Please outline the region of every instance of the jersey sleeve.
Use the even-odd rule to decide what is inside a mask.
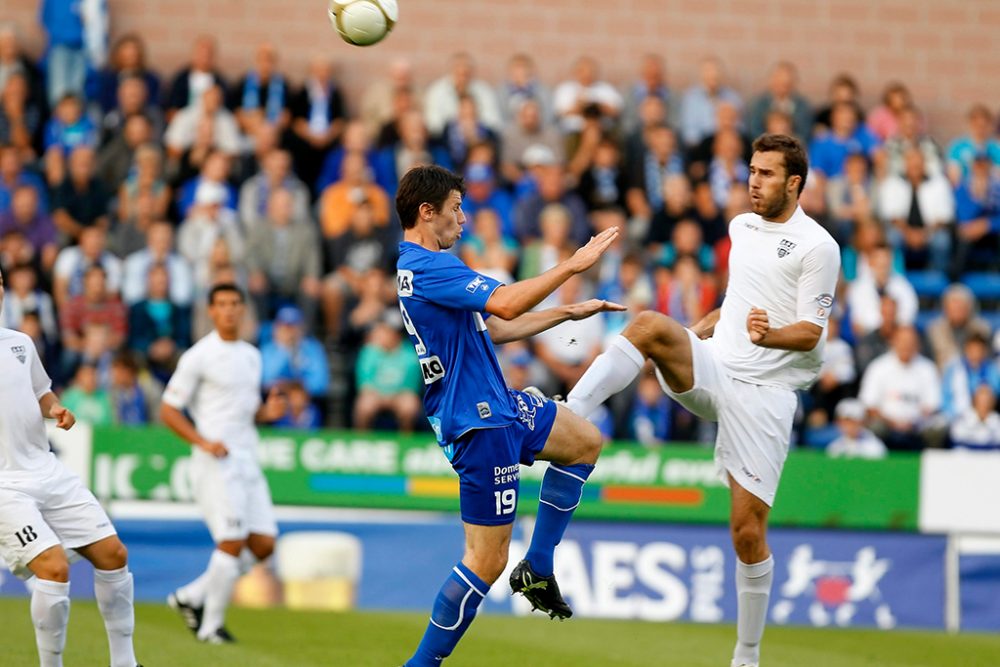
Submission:
[[[31,360],[30,374],[32,386],[36,399],[40,399],[51,391],[51,380],[47,374],[34,347],[33,342],[29,341],[26,345],[28,349]]]
[[[200,380],[198,359],[193,349],[180,356],[177,367],[164,391],[162,400],[166,404],[181,411],[186,408],[196,392]]]
[[[797,300],[797,321],[807,321],[824,328],[833,306],[835,292],[840,270],[840,251],[835,242],[820,243],[808,252],[803,259],[803,268],[799,282]]]
[[[478,312],[484,312],[486,303],[494,291],[503,283],[471,269],[454,256],[444,253],[438,253],[425,269],[414,276],[413,287],[414,294],[428,301],[447,308]]]

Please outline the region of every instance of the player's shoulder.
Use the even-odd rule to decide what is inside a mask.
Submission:
[[[14,340],[19,342],[32,342],[30,337],[22,332],[7,328],[0,327],[0,341]]]

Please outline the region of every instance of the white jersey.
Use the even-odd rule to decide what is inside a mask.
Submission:
[[[0,328],[0,478],[12,478],[29,477],[31,473],[49,468],[56,460],[51,452],[39,403],[40,399],[51,390],[51,382],[42,365],[33,342],[27,335],[10,329]]]
[[[712,340],[720,360],[732,377],[752,384],[781,387],[794,390],[810,386],[818,375],[826,342],[825,327],[832,307],[840,266],[840,251],[837,242],[820,225],[798,208],[785,223],[768,222],[752,212],[736,216],[729,225],[729,233],[732,243],[729,261],[729,283]],[[816,348],[806,352],[766,348],[752,343],[745,323],[751,308],[761,308],[767,311],[770,327],[775,330],[804,320],[825,328]]]
[[[176,370],[164,391],[163,400],[166,404],[179,410],[188,409],[199,433],[208,440],[222,442],[229,450],[230,456],[255,460],[258,437],[255,425],[255,415],[261,403],[261,357],[257,348],[243,341],[225,341],[214,331],[199,341],[181,356]]]

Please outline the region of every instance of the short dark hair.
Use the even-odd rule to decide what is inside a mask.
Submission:
[[[435,165],[413,167],[402,177],[397,191],[395,203],[401,226],[405,230],[416,226],[420,206],[424,203],[430,203],[436,212],[441,210],[452,191],[457,191],[464,196],[466,190],[463,178],[445,169]]]
[[[765,134],[760,136],[753,142],[752,149],[754,153],[761,152],[780,152],[784,157],[784,162],[786,173],[786,179],[792,176],[801,176],[797,194],[801,195],[806,182],[808,167],[808,161],[806,152],[801,142],[796,138],[791,136],[778,134]]]
[[[245,296],[243,290],[234,283],[228,282],[224,282],[212,286],[208,294],[207,301],[208,305],[213,305],[216,294],[226,292],[231,292],[237,294],[241,303],[245,301]]]

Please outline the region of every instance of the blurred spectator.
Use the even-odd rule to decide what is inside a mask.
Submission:
[[[750,104],[747,112],[748,128],[751,136],[756,137],[766,132],[766,119],[769,112],[776,110],[788,115],[792,120],[793,134],[806,142],[812,135],[813,117],[809,102],[797,89],[798,75],[795,65],[787,61],[782,61],[773,66],[769,76],[767,91],[763,93]]]
[[[227,153],[205,146],[204,155],[197,158],[199,171],[188,178],[178,179],[183,181],[177,193],[177,212],[182,220],[188,216],[195,201],[195,196],[201,184],[206,183],[216,184],[225,188],[225,199],[222,207],[234,212],[238,210],[239,194],[237,190],[228,180],[231,162]],[[188,157],[194,157],[193,153],[201,148],[189,150]],[[197,165],[192,161],[188,166],[193,168]]]
[[[976,388],[971,406],[956,419],[952,422],[949,433],[951,441],[953,447],[974,450],[981,450],[992,451],[1000,450],[1000,416],[996,411],[996,392],[987,385],[981,385]]]
[[[325,188],[343,177],[343,161],[348,154],[355,153],[361,154],[365,158],[367,166],[373,171],[381,166],[379,162],[379,152],[373,146],[371,141],[368,137],[364,126],[360,121],[352,120],[345,125],[339,144],[328,153],[323,163],[316,181],[316,190],[321,193]],[[426,134],[421,116],[418,111],[408,111],[401,116],[398,122],[400,126],[404,123],[403,116],[416,114],[424,140],[426,140]],[[387,178],[393,181],[396,168],[393,157],[390,161],[394,163],[386,166]],[[401,135],[397,134],[396,138],[390,145],[395,146],[400,140]],[[374,172],[370,178],[375,179]],[[387,147],[382,145],[379,150]]]
[[[344,128],[347,114],[343,97],[339,86],[333,78],[333,69],[327,56],[317,55],[310,60],[307,76],[300,90],[292,96],[289,105],[292,118],[290,128],[291,149],[296,172],[300,179],[310,186],[315,184],[325,155],[334,145]]]
[[[715,258],[712,249],[705,243],[701,229],[697,223],[690,219],[685,218],[678,221],[671,233],[671,239],[669,243],[657,248],[658,252],[655,258],[658,263],[664,266],[672,268],[679,258],[688,256],[695,260],[696,264],[701,271],[710,272],[715,269]],[[696,318],[692,324],[701,318]]]
[[[306,321],[311,326],[314,320],[321,287],[322,250],[315,228],[309,219],[294,220],[292,196],[288,190],[276,189],[270,193],[267,219],[251,229],[248,240],[247,257],[250,294],[257,303],[258,312],[263,317],[268,317],[282,305],[296,303],[306,314]]]
[[[96,172],[98,177],[109,192],[116,192],[130,174],[133,166],[136,152],[140,146],[147,145],[159,155],[160,151],[159,146],[148,143],[154,140],[149,121],[146,117],[140,114],[134,114],[125,121],[117,132],[113,133],[97,154],[97,163]],[[157,165],[158,175],[162,168]]]
[[[572,215],[566,207],[557,203],[546,205],[539,214],[540,237],[523,246],[519,266],[519,279],[524,280],[542,274],[573,254],[576,246],[569,237],[572,225]],[[551,295],[542,302],[546,303],[553,298]]]
[[[639,379],[637,390],[630,416],[630,425],[631,437],[642,445],[649,447],[663,445],[669,441],[672,422],[672,410],[671,401],[662,390],[656,377],[650,373],[642,373]]]
[[[883,227],[878,221],[859,221],[856,225],[849,245],[842,247],[842,271],[845,281],[852,282],[860,277],[870,278],[872,262],[870,258],[878,250],[884,246],[889,249],[891,270],[902,274],[905,269],[901,250],[889,248]]]
[[[207,287],[210,283],[211,257],[218,241],[223,243],[226,249],[229,262],[240,267],[245,260],[246,244],[233,211],[222,208],[227,196],[225,188],[215,183],[206,182],[198,186],[194,204],[187,219],[180,226],[177,237],[178,252],[192,265],[196,284]]]
[[[135,355],[129,351],[123,351],[116,354],[111,362],[108,392],[108,397],[111,405],[114,423],[119,425],[132,426],[146,425],[157,421],[158,408],[163,388],[147,374],[143,374]]]
[[[913,101],[909,91],[905,85],[899,82],[891,82],[885,86],[882,97],[882,103],[868,114],[867,121],[867,126],[879,141],[883,142],[897,135],[899,131],[900,118],[904,110],[913,106]]]
[[[654,309],[668,315],[686,327],[692,326],[699,321],[709,312],[716,307],[718,293],[711,279],[703,273],[696,256],[686,252],[678,255],[670,264],[670,268],[663,266],[657,269],[655,276],[656,283]],[[689,223],[678,226],[677,230],[683,230]]]
[[[870,159],[874,157],[879,145],[878,140],[860,120],[859,112],[855,104],[848,102],[838,102],[831,108],[831,125],[829,131],[816,136],[809,145],[809,167],[828,179],[840,176],[847,156],[853,153],[861,153]]]
[[[73,241],[79,241],[84,229],[95,226],[105,230],[109,229],[108,206],[109,193],[95,174],[95,155],[92,148],[81,146],[70,154],[68,164],[68,172],[64,180],[54,189],[52,203],[53,219],[59,231]]]
[[[260,124],[268,124],[282,130],[288,126],[290,119],[289,105],[290,93],[285,75],[278,70],[278,52],[272,43],[264,42],[258,46],[255,53],[254,66],[229,92],[228,107],[234,110],[239,126],[244,133],[252,136]]]
[[[473,218],[470,233],[462,241],[460,248],[461,258],[469,268],[507,284],[514,282],[513,271],[518,261],[519,248],[513,239],[502,234],[502,224],[496,210],[484,206],[474,214],[466,214]]]
[[[411,346],[404,339],[400,329],[382,320],[373,327],[359,355],[355,372],[358,394],[354,407],[353,424],[356,429],[369,430],[380,412],[388,412],[393,415],[401,432],[411,433],[421,412],[420,397],[422,382],[420,366]]]
[[[158,76],[147,67],[144,41],[141,36],[135,33],[128,33],[118,38],[112,48],[106,68],[93,72],[87,87],[87,98],[98,105],[102,114],[107,113],[116,107],[118,100],[117,95],[120,82],[130,77],[137,77],[145,83],[146,90],[149,100],[160,100],[160,82]]]
[[[602,265],[602,273],[597,298],[622,304],[629,308],[627,312],[609,312],[604,314],[606,329],[605,341],[620,333],[634,316],[643,310],[650,308],[653,302],[653,288],[641,255],[634,253],[624,254],[619,263],[616,271],[606,271]]]
[[[17,264],[6,271],[5,292],[0,309],[0,326],[20,331],[27,315],[32,312],[37,317],[41,331],[47,341],[54,342],[58,340],[58,327],[53,302],[49,294],[39,288],[37,273],[31,265]]]
[[[975,104],[968,112],[968,134],[953,141],[948,149],[947,162],[948,175],[953,184],[959,184],[968,177],[974,160],[985,156],[985,161],[995,169],[1000,169],[1000,141],[995,136],[997,126],[994,115],[985,104]]]
[[[584,112],[589,107],[595,107],[604,128],[610,128],[615,124],[623,108],[623,100],[619,92],[609,83],[600,79],[599,64],[593,57],[582,56],[575,61],[570,78],[562,82],[555,88],[553,103],[559,126],[563,133],[571,135],[580,133],[584,126]]]
[[[858,278],[848,285],[847,300],[853,329],[856,336],[860,337],[878,328],[882,321],[878,300],[884,295],[891,297],[897,304],[897,323],[903,325],[911,325],[915,322],[918,309],[918,299],[912,286],[903,275],[894,272],[892,265],[892,251],[888,246],[882,245],[872,251],[869,258],[869,271],[859,272]]]
[[[882,159],[885,163],[884,176],[906,177],[906,154],[911,150],[918,150],[923,156],[925,172],[929,178],[937,178],[945,175],[945,167],[939,147],[927,133],[922,125],[920,113],[913,107],[906,107],[899,112],[897,133],[885,142],[882,152]]]
[[[743,106],[741,97],[731,88],[726,85],[722,62],[716,57],[706,57],[701,62],[699,68],[699,83],[691,87],[685,92],[681,107],[680,132],[684,145],[691,148],[716,131],[716,106],[721,103],[727,103],[741,111]]]
[[[641,157],[630,165],[629,183],[627,197],[629,214],[648,221],[664,206],[666,195],[664,184],[669,177],[678,176],[684,174],[684,162],[677,150],[676,134],[666,124],[652,125],[646,130]]]
[[[882,459],[888,455],[888,451],[881,439],[865,427],[865,406],[860,400],[852,398],[846,398],[839,401],[836,406],[836,424],[839,435],[826,448],[827,455],[834,458]]]
[[[822,364],[817,381],[809,391],[811,402],[807,419],[810,426],[816,427],[829,423],[834,414],[834,410],[853,389],[858,376],[853,352],[849,344],[840,337],[840,317],[832,316],[827,323],[827,339],[822,358]]]
[[[308,187],[293,173],[290,152],[280,149],[275,149],[265,156],[262,162],[260,172],[246,181],[239,190],[239,217],[245,230],[249,233],[266,223],[271,194],[280,189],[286,191],[292,201],[292,215],[296,221],[309,222],[309,211],[310,195]]]
[[[706,175],[712,189],[713,197],[717,205],[721,207],[726,205],[730,191],[736,185],[745,186],[749,178],[749,169],[744,157],[743,141],[739,133],[733,130],[716,132],[711,158]]]
[[[321,343],[306,333],[303,313],[294,306],[283,306],[277,313],[272,326],[271,339],[261,346],[262,366],[262,384],[267,390],[287,381],[300,381],[314,401],[326,396],[329,386],[329,373],[325,351]]]
[[[554,377],[559,388],[558,393],[565,395],[577,382],[596,357],[602,352],[605,333],[604,319],[598,316],[577,320],[567,320],[536,335],[533,339],[536,355]],[[589,287],[581,276],[575,274],[559,288],[555,295],[559,306],[566,306],[587,300]]]
[[[386,228],[390,220],[390,202],[388,194],[378,185],[371,181],[371,174],[364,155],[358,152],[353,152],[344,156],[340,178],[323,190],[317,205],[321,232],[326,241],[338,238],[348,231],[357,210],[363,206],[368,207],[372,220],[372,224],[380,228]]]
[[[4,84],[0,84],[0,145],[8,145],[19,153],[23,160],[32,161],[38,156],[41,146],[41,138],[44,116],[44,109],[42,104],[32,99],[29,81],[25,72],[20,70],[9,73]],[[0,72],[3,68],[2,57],[2,36],[0,36]]]
[[[159,143],[165,127],[164,117],[156,99],[150,99],[146,83],[141,76],[129,75],[120,80],[117,89],[117,106],[113,108],[104,115],[101,121],[101,145],[108,143],[115,135],[119,134],[126,123],[131,117],[140,115],[145,117],[149,123],[151,139]]]
[[[413,111],[419,111],[420,108],[411,90],[407,88],[397,89],[393,95],[391,113],[385,123],[381,125],[374,137],[373,144],[379,149],[396,144],[401,139],[400,128],[400,122],[404,115]]]
[[[488,83],[475,77],[475,64],[471,55],[464,52],[453,54],[450,60],[450,73],[436,80],[428,87],[424,100],[424,112],[427,129],[432,136],[440,135],[449,121],[455,119],[458,115],[461,97],[467,96],[473,98],[480,120],[489,130],[498,131],[503,127],[502,115],[494,92]]]
[[[859,397],[868,410],[873,431],[883,439],[891,449],[919,449],[925,446],[939,444],[943,434],[938,412],[941,406],[941,387],[940,378],[933,362],[919,354],[919,338],[914,328],[906,326],[897,329],[892,338],[892,349],[872,362],[863,375]]]
[[[837,75],[832,79],[828,89],[828,103],[817,110],[815,117],[815,129],[817,134],[828,132],[832,127],[832,110],[839,103],[845,102],[850,104],[855,108],[858,118],[864,117],[864,112],[860,104],[860,92],[856,81],[850,74],[842,73]],[[810,135],[800,137],[804,140],[808,139]]]
[[[151,215],[158,219],[164,219],[167,214],[171,193],[163,177],[162,168],[162,156],[158,148],[151,143],[137,147],[135,154],[134,161],[129,173],[119,189],[118,196],[118,221],[126,222],[137,217],[135,209],[140,197],[149,197],[152,205]]]
[[[874,223],[878,189],[870,171],[869,160],[862,152],[849,153],[845,159],[843,171],[839,176],[829,179],[826,184],[827,209],[833,226],[830,231],[842,246],[847,246],[853,232],[861,225]]]
[[[889,176],[881,184],[878,197],[879,217],[890,225],[889,238],[894,246],[902,248],[907,269],[928,268],[946,273],[951,267],[952,226],[955,216],[955,201],[947,179],[941,174],[936,175],[928,173],[922,151],[912,147],[905,154],[905,173],[903,177]]]
[[[640,58],[638,77],[627,89],[627,93],[624,98],[623,124],[627,132],[631,132],[640,128],[644,125],[642,108],[646,100],[652,98],[660,102],[663,114],[659,119],[666,122],[672,114],[671,112],[675,101],[667,82],[666,67],[665,59],[658,53],[645,53]]]
[[[475,101],[471,96],[464,95],[459,98],[458,109],[456,116],[447,122],[441,136],[441,140],[449,154],[450,162],[457,167],[465,165],[471,146],[480,143],[488,143],[495,146],[497,142],[497,135],[480,120]]]
[[[537,192],[529,194],[515,203],[515,231],[518,239],[523,245],[540,236],[540,219],[542,210],[549,205],[556,203],[561,204],[569,212],[570,224],[569,237],[579,245],[585,244],[591,235],[591,230],[587,217],[586,206],[577,193],[566,189],[564,170],[558,164],[539,169],[538,175]]]
[[[39,20],[47,36],[46,62],[47,66],[46,79],[48,83],[48,100],[52,106],[67,93],[83,95],[88,59],[87,24],[91,23],[91,32],[103,21],[106,27],[106,12],[103,16],[97,3],[87,3],[70,0],[42,0]]]
[[[344,327],[339,339],[348,350],[354,350],[364,344],[365,338],[376,324],[387,318],[401,320],[395,302],[395,279],[388,277],[386,272],[380,267],[372,267],[363,272],[356,283],[357,291],[352,293]],[[332,335],[338,331],[327,328],[328,341],[337,341]]]
[[[896,300],[887,294],[883,294],[878,301],[880,324],[877,328],[862,334],[855,332],[855,345],[854,352],[858,375],[862,375],[872,361],[889,351],[889,344],[899,326],[898,307]]]
[[[673,235],[675,226],[682,220],[690,219],[692,212],[692,195],[690,181],[681,173],[665,176],[659,189],[662,194],[662,205],[655,209],[645,239],[645,244],[650,257],[658,258],[662,251],[662,247],[669,242]]]
[[[1000,168],[995,168],[986,153],[974,157],[968,176],[964,178],[955,191],[956,225],[956,247],[953,259],[954,265],[962,270],[997,271],[1000,267]]]
[[[421,108],[421,94],[414,81],[412,63],[404,58],[397,58],[390,62],[386,77],[370,83],[362,95],[359,114],[361,123],[366,131],[368,139],[372,140],[377,137],[381,128],[393,118],[394,101],[400,93],[408,94],[417,109]]]
[[[942,411],[949,420],[954,420],[964,413],[972,404],[972,397],[977,387],[984,384],[990,387],[994,394],[1000,393],[1000,369],[991,352],[990,343],[990,332],[988,328],[982,330],[974,329],[966,336],[961,357],[954,359],[945,366],[942,373]]]
[[[977,303],[972,291],[966,286],[960,283],[954,283],[945,290],[941,299],[942,313],[930,322],[926,334],[935,362],[942,369],[959,355],[968,337],[976,331],[990,331],[990,325],[977,314]]]
[[[104,269],[107,287],[110,292],[117,293],[121,290],[123,269],[121,260],[107,250],[107,233],[100,227],[88,227],[82,231],[78,245],[66,247],[59,252],[53,270],[53,293],[57,307],[62,309],[70,298],[84,293],[84,276],[91,266],[99,266]]]
[[[173,250],[174,234],[172,225],[164,220],[151,224],[147,230],[145,247],[127,256],[123,264],[124,276],[122,287],[122,299],[128,305],[134,304],[147,297],[146,284],[147,275],[153,266],[161,264],[165,267],[168,276],[169,288],[169,300],[178,305],[190,306],[194,293],[193,277],[190,267],[184,258]]]
[[[240,131],[235,117],[224,105],[224,92],[220,84],[212,82],[198,99],[174,114],[164,134],[164,141],[169,155],[176,160],[180,159],[185,152],[196,146],[212,147],[232,156],[241,152]]]
[[[0,144],[0,213],[4,213],[10,210],[14,190],[23,185],[28,185],[36,190],[41,212],[50,212],[49,201],[47,195],[48,189],[41,177],[37,174],[24,168],[24,164],[18,151],[14,148]]]
[[[99,136],[97,130],[90,118],[85,115],[82,100],[77,95],[67,94],[56,105],[52,116],[45,126],[43,144],[46,174],[50,184],[56,185],[64,178],[67,168],[66,163],[70,155],[78,148],[97,149]]]
[[[14,77],[21,76],[27,85],[28,93],[28,106],[37,110],[41,113],[45,112],[46,100],[44,81],[42,74],[25,52],[19,42],[17,30],[13,23],[1,23],[0,28],[0,90],[6,90],[9,80]]]
[[[181,352],[192,344],[192,313],[190,305],[175,301],[170,295],[174,288],[168,264],[154,263],[149,266],[142,279],[143,297],[129,307],[129,330],[127,347],[147,357],[151,372],[162,382],[168,379],[174,368]]]
[[[553,118],[553,106],[550,90],[539,80],[534,60],[527,53],[516,53],[508,59],[506,78],[498,88],[498,98],[505,126],[513,125],[523,106],[527,102],[534,104],[538,112],[540,123],[548,124]]]
[[[105,269],[96,263],[87,268],[83,280],[83,292],[71,298],[64,304],[60,306],[60,323],[61,337],[64,349],[64,369],[72,369],[82,357],[85,350],[84,333],[92,326],[107,327],[107,347],[111,350],[117,350],[126,340],[128,323],[125,308],[115,294],[108,289]]]
[[[309,395],[302,384],[297,381],[281,383],[281,389],[287,399],[288,409],[283,417],[271,424],[275,427],[312,431],[322,427],[320,410],[310,401]]]
[[[582,173],[577,187],[577,191],[590,211],[600,208],[612,207],[622,209],[626,207],[626,194],[628,186],[628,179],[617,143],[609,138],[604,138],[597,144],[590,167]]]
[[[113,422],[113,411],[108,392],[100,386],[98,368],[93,362],[87,362],[79,365],[75,372],[72,383],[62,394],[60,398],[62,404],[72,411],[78,420],[93,426],[110,426]]]
[[[387,191],[390,196],[394,196],[399,179],[413,166],[435,164],[450,169],[452,165],[447,151],[439,146],[429,143],[428,130],[419,111],[411,111],[403,114],[399,122],[399,140],[396,144],[380,149],[375,157],[375,181]]]
[[[199,35],[192,44],[192,54],[190,63],[176,74],[171,84],[165,103],[167,111],[167,120],[171,121],[178,112],[187,108],[197,108],[204,93],[217,85],[224,94],[225,81],[216,64],[216,43],[214,37],[207,35]]]
[[[715,106],[716,124],[714,131],[705,137],[697,144],[686,151],[687,172],[693,181],[700,181],[707,178],[709,166],[715,153],[716,139],[720,134],[735,134],[741,139],[742,147],[741,157],[748,165],[752,155],[750,150],[752,141],[743,131],[741,114],[738,107],[728,102],[720,102]]]
[[[501,232],[505,238],[513,239],[515,235],[513,218],[514,210],[514,202],[509,193],[498,186],[497,177],[492,166],[486,163],[476,162],[469,164],[465,172],[465,183],[467,190],[462,203],[463,211],[468,218],[475,218],[478,213],[486,208],[492,210],[499,219],[501,226]]]
[[[14,190],[10,210],[0,213],[0,238],[12,231],[19,231],[31,245],[46,274],[51,271],[58,253],[57,232],[55,225],[50,216],[40,210],[37,190],[29,185],[21,185]]]

